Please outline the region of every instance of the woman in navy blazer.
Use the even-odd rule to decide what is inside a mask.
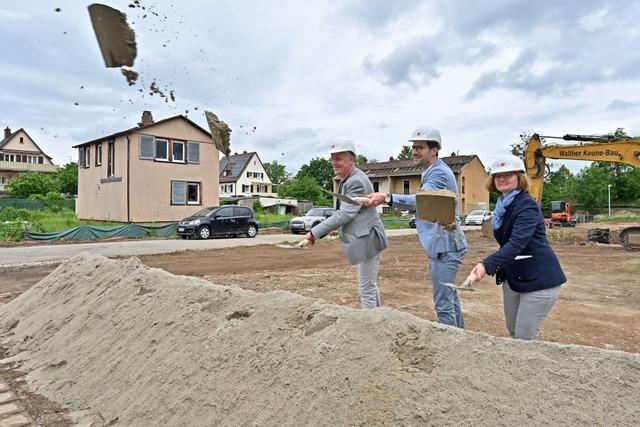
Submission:
[[[492,219],[494,235],[500,246],[499,250],[490,255],[474,267],[471,272],[481,279],[487,274],[496,277],[496,284],[503,284],[504,307],[506,326],[511,336],[518,339],[533,340],[537,338],[543,323],[558,298],[561,285],[567,281],[555,254],[547,241],[543,217],[538,204],[527,192],[529,183],[522,160],[514,157],[510,157],[494,162],[491,169],[491,177],[486,186],[487,190],[500,193]]]

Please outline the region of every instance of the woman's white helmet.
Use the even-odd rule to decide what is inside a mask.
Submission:
[[[506,156],[497,159],[493,163],[490,168],[490,174],[494,175],[498,173],[511,172],[521,172],[526,173],[526,169],[524,163],[521,159],[514,156]]]
[[[428,126],[423,126],[416,129],[412,134],[409,140],[410,142],[419,141],[429,141],[437,143],[438,149],[441,149],[441,135],[438,129]]]

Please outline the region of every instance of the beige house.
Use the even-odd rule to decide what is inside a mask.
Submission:
[[[4,128],[4,137],[0,142],[0,192],[3,192],[5,186],[8,181],[23,172],[32,171],[49,173],[53,173],[57,171],[58,167],[51,162],[51,157],[44,153],[23,128],[11,133],[10,127]]]
[[[489,176],[478,156],[474,155],[453,155],[448,157],[440,157],[453,171],[460,195],[460,206],[462,215],[467,215],[472,209],[489,209],[489,193],[485,188],[485,183]],[[386,192],[400,194],[414,194],[420,187],[422,170],[411,160],[391,160],[387,162],[362,164],[358,167],[370,178],[376,192]]]
[[[210,133],[182,115],[172,117],[154,122],[150,111],[144,111],[142,117],[142,122],[136,127],[74,146],[79,149],[77,214],[78,218],[127,222],[157,222],[176,221],[186,217],[207,206],[215,206],[219,203],[218,182],[219,152],[212,141]]]

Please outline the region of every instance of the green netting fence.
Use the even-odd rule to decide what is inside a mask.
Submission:
[[[119,226],[81,226],[60,232],[40,233],[25,232],[25,240],[43,241],[66,240],[93,240],[106,239],[116,237],[137,237],[141,238],[148,237],[170,237],[176,235],[177,227],[177,223],[172,223],[156,226],[145,226],[134,224],[130,224]]]
[[[28,209],[33,210],[42,210],[47,208],[47,203],[41,200],[25,199],[4,198],[0,198],[0,209],[6,207],[11,207]],[[75,199],[65,199],[63,200],[55,200],[55,204],[61,207],[69,209],[75,212]]]

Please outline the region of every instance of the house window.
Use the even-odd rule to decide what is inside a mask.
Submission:
[[[156,138],[155,141],[156,147],[155,160],[158,161],[167,161],[169,160],[168,155],[168,142],[166,139],[162,139]]]
[[[4,176],[0,176],[0,184],[5,184],[7,182],[5,177]]]
[[[180,141],[174,140],[172,143],[172,161],[177,162],[183,163],[185,162],[185,158],[184,153],[185,143],[184,141]]]
[[[22,136],[21,136],[19,141],[20,143],[24,143],[24,140]]]
[[[250,189],[250,186],[248,185],[243,184],[242,187],[242,193],[248,193]]]
[[[379,192],[379,183],[377,182],[372,182],[373,186],[374,192]]]
[[[112,141],[108,143],[108,146],[107,177],[114,177],[115,175],[115,143],[116,142]]]
[[[90,166],[90,147],[88,146],[84,148],[84,159],[83,164],[85,168],[89,168]]]
[[[409,193],[410,187],[410,181],[408,180],[404,180],[403,183],[403,194],[405,194],[406,195],[411,193]]]
[[[251,178],[252,176],[252,172],[247,172],[247,178]]]
[[[39,164],[43,164],[43,157],[41,156],[38,157],[38,162]]]
[[[465,192],[465,177],[462,177],[462,184],[461,193],[464,194]]]
[[[201,184],[196,182],[188,182],[187,185],[187,204],[201,204],[200,197],[200,188]]]
[[[96,145],[95,156],[95,164],[96,166],[100,166],[102,162],[102,145],[101,143]]]

